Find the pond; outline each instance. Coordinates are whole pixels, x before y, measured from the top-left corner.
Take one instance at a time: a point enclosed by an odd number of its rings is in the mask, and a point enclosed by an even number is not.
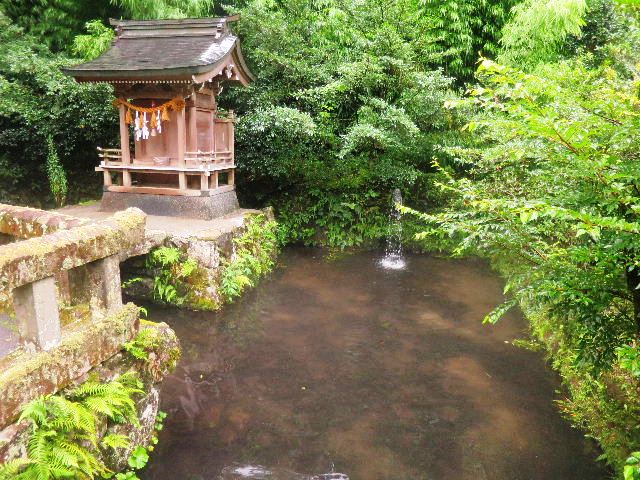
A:
[[[162,386],[162,409],[170,414],[145,475],[145,479],[216,480],[224,468],[246,472],[258,464],[274,472],[273,477],[257,475],[251,478],[307,479],[294,474],[341,472],[353,480],[583,480],[608,478],[607,472],[595,462],[596,448],[559,416],[554,400],[559,398],[559,378],[545,365],[541,355],[512,345],[511,340],[525,337],[526,323],[517,312],[510,313],[495,327],[481,324],[482,317],[502,299],[501,281],[481,262],[409,255],[405,270],[382,269],[377,253],[361,253],[327,261],[317,249],[289,249],[282,254],[279,269],[236,303],[215,314],[149,308],[150,319],[167,322],[176,330],[184,349],[182,361]]]

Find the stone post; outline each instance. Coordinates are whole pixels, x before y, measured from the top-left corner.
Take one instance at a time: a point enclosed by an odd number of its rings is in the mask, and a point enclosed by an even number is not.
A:
[[[87,282],[86,288],[90,289],[88,294],[94,318],[98,317],[105,311],[108,313],[114,313],[122,307],[121,281],[118,255],[114,255],[86,264]]]
[[[19,322],[20,332],[24,342],[34,344],[37,348],[48,350],[59,345],[61,338],[61,330],[55,278],[49,277],[24,285],[13,290],[13,299],[16,316]]]
[[[97,262],[103,280],[102,285],[102,295],[106,309],[108,313],[114,313],[123,307],[122,298],[120,268],[119,255],[116,254],[105,258]]]

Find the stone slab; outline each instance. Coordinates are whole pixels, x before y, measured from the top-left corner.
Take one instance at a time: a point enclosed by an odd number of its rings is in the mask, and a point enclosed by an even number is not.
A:
[[[110,212],[121,210],[131,207],[135,207],[150,215],[193,218],[209,220],[229,214],[238,209],[239,205],[235,189],[206,196],[179,196],[116,192],[104,191],[99,210]]]
[[[15,321],[5,314],[0,314],[0,359],[5,357],[20,347],[20,337],[17,330],[14,325],[10,325],[10,323],[15,323]]]
[[[13,300],[14,307],[21,331],[21,336],[24,341],[44,350],[49,350],[59,345],[61,338],[61,328],[55,278],[51,276],[28,284],[15,289]]]
[[[219,236],[233,231],[242,226],[247,216],[266,212],[257,210],[240,208],[226,215],[210,220],[171,216],[148,215],[146,219],[146,241],[158,246],[170,238],[177,237],[194,237],[204,240],[213,240]],[[73,205],[61,208],[58,211],[67,215],[97,221],[105,220],[113,213],[101,211],[99,201],[91,204]],[[147,253],[150,249],[141,244],[139,254]]]
[[[87,322],[82,329],[63,337],[61,344],[48,351],[40,351],[33,354],[27,353],[16,357],[0,373],[0,428],[4,427],[15,420],[24,406],[39,396],[57,392],[88,371],[94,366],[108,359],[121,350],[124,343],[130,341],[139,329],[139,307],[129,302],[121,311],[98,322]]]
[[[45,211],[38,209],[4,204],[0,204],[0,232],[10,237],[23,239],[26,238],[39,237],[60,230],[64,230],[90,224],[86,219],[77,218],[53,211]],[[0,244],[9,243],[11,242],[3,239]]]

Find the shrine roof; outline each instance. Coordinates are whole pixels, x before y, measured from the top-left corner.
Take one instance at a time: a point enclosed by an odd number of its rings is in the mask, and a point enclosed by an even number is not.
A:
[[[110,20],[116,31],[116,36],[110,48],[97,59],[62,70],[79,81],[105,82],[116,83],[120,81],[162,81],[199,82],[210,79],[212,75],[221,74],[224,68],[231,66],[227,73],[228,78],[246,84],[254,78],[244,62],[239,46],[239,39],[229,30],[228,22],[238,20],[234,17],[140,21]]]

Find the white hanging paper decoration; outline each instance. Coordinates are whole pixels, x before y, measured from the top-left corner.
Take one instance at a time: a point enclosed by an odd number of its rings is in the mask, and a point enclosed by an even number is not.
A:
[[[140,126],[139,117],[139,113],[137,110],[135,114],[134,129],[135,139],[136,141],[140,141],[142,133]]]
[[[147,112],[142,112],[142,116],[136,109],[135,114],[135,118],[133,122],[134,136],[136,141],[145,140],[149,139],[150,136],[154,136],[162,133],[162,109],[158,109],[149,113],[149,117],[147,117]],[[154,126],[150,129],[150,124]]]
[[[144,112],[143,115],[141,137],[142,135],[142,139],[146,139],[145,140],[149,138],[149,132],[147,116],[146,112]]]

